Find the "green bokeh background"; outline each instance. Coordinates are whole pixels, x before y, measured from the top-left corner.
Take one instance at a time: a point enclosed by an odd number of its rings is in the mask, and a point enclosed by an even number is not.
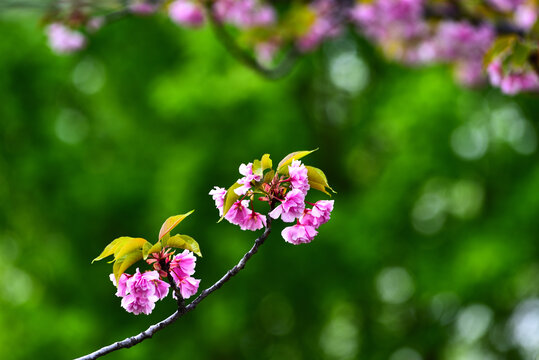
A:
[[[508,99],[494,89],[466,90],[453,83],[448,67],[410,69],[386,62],[365,42],[351,33],[301,60],[291,76],[276,82],[264,80],[234,60],[206,28],[195,32],[179,29],[163,18],[126,19],[105,27],[93,36],[87,50],[72,56],[56,56],[49,51],[37,16],[10,14],[0,17],[0,359],[62,359],[80,356],[140,331],[175,311],[172,298],[158,303],[151,316],[126,314],[108,278],[111,268],[106,262],[89,264],[110,240],[125,235],[156,239],[160,225],[168,216],[197,209],[181,226],[182,232],[197,238],[204,256],[196,265],[202,288],[211,285],[248,250],[257,235],[220,222],[208,192],[214,185],[228,186],[238,178],[237,166],[269,152],[276,161],[293,150],[321,148],[304,161],[323,169],[337,192],[332,220],[321,228],[319,236],[309,245],[293,246],[282,241],[281,223],[242,273],[175,324],[133,348],[107,355],[106,359],[389,359],[393,360],[448,359],[535,359],[539,349],[539,247],[537,243],[539,200],[539,170],[536,133],[539,102],[530,94]]]

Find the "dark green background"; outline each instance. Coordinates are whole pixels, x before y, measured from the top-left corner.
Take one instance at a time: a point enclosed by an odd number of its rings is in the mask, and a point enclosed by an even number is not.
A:
[[[197,239],[205,256],[198,261],[196,275],[204,288],[212,284],[248,250],[257,234],[220,222],[208,192],[214,185],[228,186],[238,178],[237,166],[269,152],[275,162],[291,151],[321,148],[304,161],[325,171],[336,192],[333,218],[310,245],[292,246],[280,238],[281,224],[239,276],[201,303],[197,310],[138,346],[108,355],[107,359],[534,359],[539,347],[539,245],[539,173],[536,131],[539,102],[530,94],[508,99],[492,89],[466,90],[453,83],[449,69],[440,66],[413,70],[383,61],[373,48],[351,33],[303,59],[289,78],[275,82],[266,81],[235,61],[213,37],[210,30],[185,31],[163,19],[127,19],[105,27],[92,37],[88,49],[73,56],[55,56],[47,47],[37,16],[10,14],[0,18],[0,359],[56,359],[77,357],[142,330],[175,311],[172,298],[158,303],[151,316],[135,316],[123,310],[108,277],[112,267],[104,262],[89,264],[108,242],[121,235],[140,236],[155,242],[160,225],[168,216],[197,209],[181,226],[181,231]],[[512,329],[528,325],[517,339],[529,345],[520,347]],[[343,75],[354,91],[342,90]]]

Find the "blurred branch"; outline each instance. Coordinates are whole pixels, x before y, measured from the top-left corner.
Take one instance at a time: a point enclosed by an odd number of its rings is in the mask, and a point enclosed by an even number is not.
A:
[[[469,14],[463,10],[458,2],[447,3],[425,4],[425,17],[428,18],[448,20],[455,20],[459,21],[464,20],[468,21],[472,24],[476,25],[483,24],[492,26],[498,35],[503,35],[514,34],[524,38],[527,32],[523,29],[515,25],[505,21],[501,21],[491,22],[481,18]]]
[[[231,55],[235,57],[239,61],[256,72],[269,79],[278,79],[283,77],[291,71],[297,60],[299,54],[294,47],[290,48],[287,53],[278,65],[273,68],[267,68],[263,66],[253,57],[248,52],[241,48],[225,29],[220,21],[216,17],[211,5],[213,3],[209,1],[205,1],[206,11],[212,28],[216,36]]]
[[[237,265],[231,269],[220,279],[210,287],[202,291],[203,292],[188,305],[182,308],[181,299],[178,303],[178,310],[167,318],[160,322],[151,326],[143,332],[133,336],[104,347],[94,352],[76,359],[77,360],[87,360],[96,359],[109,353],[125,348],[131,347],[141,342],[146,339],[150,338],[158,331],[170,325],[185,314],[195,309],[200,302],[214,291],[220,288],[235,275],[244,268],[248,260],[257,252],[259,247],[265,242],[271,231],[271,218],[267,217],[267,226],[263,234],[256,239],[252,247],[242,258]]]

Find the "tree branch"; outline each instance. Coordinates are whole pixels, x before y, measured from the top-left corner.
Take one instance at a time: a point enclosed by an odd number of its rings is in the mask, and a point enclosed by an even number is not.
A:
[[[214,12],[211,6],[212,2],[208,1],[204,1],[206,11],[210,24],[215,35],[232,56],[242,63],[256,72],[269,79],[275,80],[283,77],[291,71],[295,64],[299,55],[295,47],[291,47],[278,65],[273,68],[267,68],[263,66],[245,50],[241,48],[225,29],[220,21],[216,17]]]
[[[431,4],[426,4],[424,14],[426,18],[460,21],[465,20],[475,25],[482,24],[491,25],[494,29],[497,35],[505,35],[514,34],[520,37],[524,37],[526,34],[525,30],[515,25],[505,21],[500,20],[493,22],[487,21],[484,19],[468,14],[464,11],[462,9],[458,3],[450,2],[451,3]]]
[[[248,260],[257,252],[259,247],[265,242],[271,231],[271,218],[267,216],[267,226],[263,234],[256,239],[251,249],[243,256],[241,260],[220,279],[210,287],[202,291],[198,297],[193,300],[190,304],[183,308],[181,307],[171,315],[162,321],[149,327],[149,328],[138,334],[104,347],[87,355],[78,358],[75,360],[87,360],[96,359],[109,353],[125,348],[131,347],[141,342],[146,339],[150,338],[158,331],[170,325],[185,314],[195,309],[200,302],[214,291],[220,288],[235,275],[244,268]]]

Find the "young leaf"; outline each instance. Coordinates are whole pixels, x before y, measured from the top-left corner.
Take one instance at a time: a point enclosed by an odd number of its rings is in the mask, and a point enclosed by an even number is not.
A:
[[[116,279],[116,283],[118,283],[120,276],[132,265],[143,258],[142,250],[141,252],[136,250],[132,252],[125,255],[117,260],[116,261],[113,266],[113,273]]]
[[[314,149],[316,150],[306,151],[299,151],[289,154],[278,163],[277,170],[278,174],[283,172],[283,170],[287,169],[287,166],[291,164],[293,160],[299,160],[299,159],[304,157],[317,150],[319,149]]]
[[[522,68],[528,61],[529,56],[531,52],[531,47],[524,43],[519,41],[514,43],[512,55],[510,55],[510,59],[512,66],[518,68]]]
[[[225,196],[223,208],[223,215],[221,219],[218,221],[221,221],[235,202],[239,199],[240,196],[233,191],[243,185],[236,183],[234,183],[227,191],[226,195]]]
[[[496,58],[504,54],[512,49],[515,43],[518,39],[516,35],[509,35],[507,36],[502,36],[498,38],[484,56],[483,61],[484,66],[486,67]]]
[[[146,260],[149,255],[153,253],[155,253],[161,251],[162,247],[161,245],[161,241],[158,241],[156,244],[152,245],[152,244],[148,242],[145,244],[144,245],[142,249],[143,259]]]
[[[326,188],[330,190],[334,193],[336,193],[329,185],[326,177],[322,170],[311,166],[306,166],[307,170],[307,174],[310,187],[323,192],[331,196],[331,195],[326,189]]]
[[[167,246],[176,248],[185,249],[191,251],[201,257],[202,257],[198,243],[191,237],[187,235],[180,235],[178,234],[171,237],[168,242]]]
[[[182,221],[188,216],[194,212],[194,210],[193,210],[189,212],[188,213],[174,216],[168,218],[163,224],[160,230],[159,235],[159,240],[161,240],[165,235],[169,234],[172,229],[173,229]]]
[[[147,244],[151,245],[148,241],[142,238],[135,238],[125,237],[125,239],[122,246],[117,248],[117,249],[114,254],[114,260],[117,260],[127,254],[132,252],[136,250],[138,250],[142,251],[145,244]]]
[[[275,175],[275,174],[274,170],[271,170],[267,172],[264,177],[263,180],[264,183],[268,183],[271,182],[271,181]]]
[[[262,171],[264,171],[267,169],[272,169],[272,161],[269,154],[264,154],[261,159]]]
[[[264,154],[261,160],[254,160],[252,169],[253,173],[257,175],[262,176],[265,170],[273,168],[272,167],[272,162],[270,158],[269,154]]]
[[[121,237],[114,240],[106,246],[102,253],[99,256],[92,260],[92,263],[96,261],[98,261],[106,257],[114,254],[118,249],[119,248],[123,246],[127,240],[132,239],[129,237]]]

